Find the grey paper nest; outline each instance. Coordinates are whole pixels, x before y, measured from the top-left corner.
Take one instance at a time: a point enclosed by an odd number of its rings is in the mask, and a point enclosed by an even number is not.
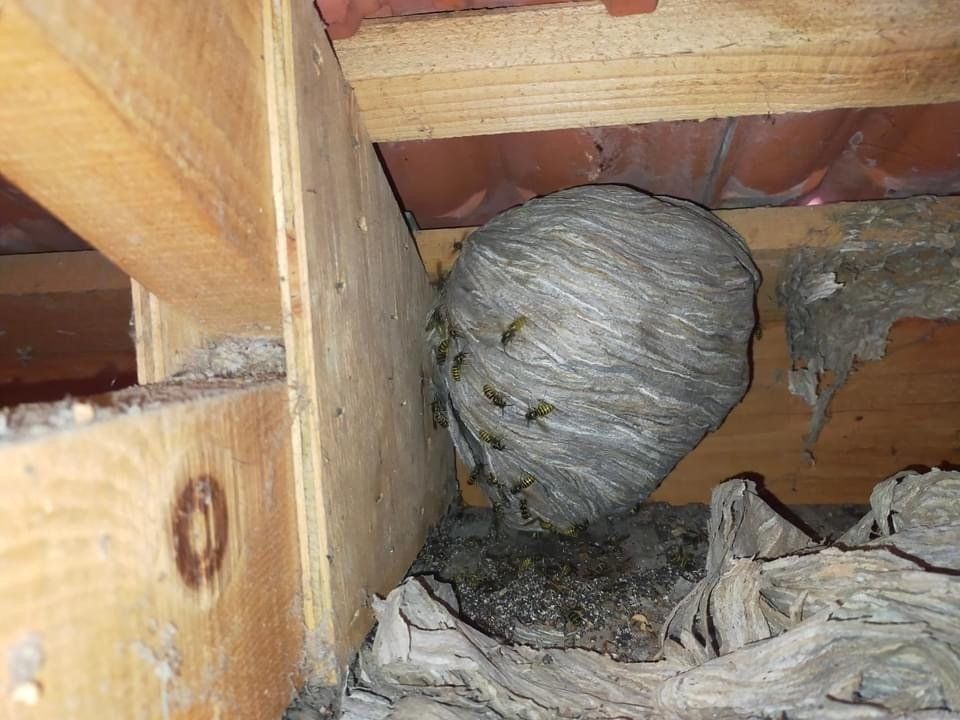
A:
[[[427,338],[434,355],[434,421],[448,426],[458,452],[511,527],[566,531],[597,516],[625,510],[645,498],[707,432],[716,428],[745,392],[749,378],[748,343],[755,324],[754,297],[760,278],[742,238],[708,212],[683,201],[649,196],[624,186],[579,187],[534,200],[498,216],[469,237],[428,318]]]

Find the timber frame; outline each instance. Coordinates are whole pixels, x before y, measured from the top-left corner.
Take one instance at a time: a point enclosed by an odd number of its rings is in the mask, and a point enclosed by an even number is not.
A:
[[[757,1],[663,0],[654,14],[611,19],[599,4],[585,3],[365,23],[356,37],[331,45],[310,0],[215,0],[200,3],[88,0],[10,0],[0,4],[0,171],[100,251],[0,259],[0,312],[25,313],[23,333],[42,318],[27,309],[40,296],[69,307],[81,300],[118,324],[132,307],[139,387],[86,401],[27,407],[0,437],[0,654],[11,659],[9,677],[0,676],[0,717],[276,717],[304,681],[335,682],[371,625],[370,596],[387,592],[401,578],[451,496],[454,468],[451,443],[431,422],[428,362],[419,340],[434,278],[448,269],[468,228],[409,233],[371,142],[751,114],[960,100],[960,21],[953,0],[858,0],[833,4]],[[671,502],[707,501],[713,484],[740,471],[745,455],[760,457],[772,491],[792,502],[862,502],[871,483],[902,464],[892,443],[917,450],[909,462],[960,462],[960,367],[938,358],[960,350],[958,326],[903,325],[892,333],[890,359],[855,377],[837,400],[814,467],[803,463],[799,447],[809,410],[785,391],[789,362],[772,289],[782,256],[791,246],[837,244],[851,234],[899,243],[930,233],[960,233],[960,201],[928,198],[805,208],[758,208],[721,214],[747,239],[764,274],[753,388],[724,426],[678,466],[656,496]],[[237,380],[183,380],[195,350],[237,336],[284,342],[286,376]],[[50,357],[70,350],[52,337]],[[875,390],[896,387],[878,407]]]

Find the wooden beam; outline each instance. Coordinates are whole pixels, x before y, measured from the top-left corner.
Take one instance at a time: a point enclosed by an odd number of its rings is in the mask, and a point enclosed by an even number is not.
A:
[[[18,403],[60,399],[66,395],[87,395],[125,387],[135,380],[133,345],[130,334],[130,299],[128,278],[97,251],[0,255],[0,407]]]
[[[784,3],[779,0],[661,0],[655,13],[611,18],[600,3],[458,13],[365,22],[355,36],[335,43],[345,75],[354,88],[367,127],[375,141],[407,140],[788,112],[945,102],[960,99],[960,19],[955,0],[855,0],[839,3]]]
[[[764,278],[758,297],[758,307],[762,323],[782,320],[783,314],[777,305],[775,291],[781,264],[786,250],[801,246],[822,247],[835,245],[847,239],[859,239],[865,241],[910,243],[938,234],[956,234],[960,223],[960,197],[937,198],[928,196],[875,202],[858,202],[802,207],[764,207],[716,211],[716,215],[744,237]],[[458,255],[463,242],[476,227],[464,227],[417,231],[416,238],[422,260],[432,281],[437,282],[450,270]]]
[[[909,320],[893,326],[884,360],[862,365],[835,397],[829,419],[815,447],[815,463],[804,453],[803,438],[809,427],[810,407],[787,389],[787,372],[790,367],[783,322],[766,324],[762,337],[753,344],[753,380],[750,390],[717,432],[708,435],[693,452],[683,459],[651,498],[672,503],[708,502],[713,487],[722,480],[747,473],[762,477],[764,486],[785,504],[866,503],[876,482],[910,466],[960,465],[960,370],[954,360],[960,353],[960,322],[945,326],[934,321]]]
[[[75,293],[112,290],[128,290],[129,278],[98,251],[82,251],[0,255],[0,296],[23,295],[39,295],[57,293]]]
[[[81,403],[65,402],[50,406],[25,406],[5,415],[0,438],[0,626],[0,652],[5,659],[0,718],[92,720],[105,717],[199,718],[225,717],[254,719],[279,717],[293,689],[303,648],[303,628],[299,621],[299,574],[286,390],[282,381],[256,385],[164,386],[131,389]]]
[[[311,670],[331,681],[341,672],[372,624],[369,596],[389,590],[402,578],[451,495],[453,463],[449,437],[433,428],[426,379],[429,360],[420,337],[432,292],[410,236],[313,5],[299,0],[265,1],[271,119],[279,265],[283,290],[287,375],[294,415],[294,469],[297,474],[305,609]]]
[[[213,332],[280,335],[280,302],[272,239],[273,226],[266,119],[260,7],[257,1],[166,4],[140,0],[117,4],[103,0],[9,0],[0,16],[0,171],[149,290]]]
[[[796,504],[866,502],[875,482],[909,465],[960,464],[960,372],[954,359],[960,355],[960,324],[945,326],[929,321],[903,322],[892,330],[885,360],[861,366],[833,401],[831,416],[815,448],[816,463],[812,465],[804,452],[803,437],[809,425],[810,407],[787,390],[789,359],[782,310],[776,304],[775,290],[786,251],[794,247],[835,245],[849,239],[879,242],[910,242],[931,237],[956,237],[960,231],[960,198],[924,198],[802,207],[729,210],[716,213],[745,238],[764,277],[757,300],[762,335],[753,345],[753,380],[750,390],[718,431],[709,436],[671,472],[652,498],[677,504],[709,501],[712,488],[721,480],[749,471],[763,476],[767,488],[783,501]],[[418,231],[417,240],[424,263],[435,280],[448,272],[471,228]],[[464,499],[474,504],[485,504],[477,490],[463,483]]]

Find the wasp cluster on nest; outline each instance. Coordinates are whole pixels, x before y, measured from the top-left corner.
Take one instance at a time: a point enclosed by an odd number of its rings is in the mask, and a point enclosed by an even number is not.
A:
[[[709,212],[685,201],[650,196],[624,186],[598,185],[564,190],[504,212],[471,235],[428,315],[427,340],[434,356],[433,422],[448,428],[458,452],[471,469],[471,481],[482,486],[506,523],[514,528],[572,533],[592,518],[626,510],[648,496],[683,456],[720,423],[745,392],[749,379],[748,345],[756,322],[754,302],[759,276],[743,239]]]

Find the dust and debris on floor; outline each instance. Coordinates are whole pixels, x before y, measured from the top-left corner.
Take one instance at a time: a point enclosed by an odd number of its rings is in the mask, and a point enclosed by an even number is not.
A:
[[[709,506],[702,504],[675,506],[662,503],[641,503],[631,513],[594,522],[579,537],[524,533],[495,527],[493,512],[487,508],[454,506],[431,533],[407,575],[430,575],[453,585],[460,605],[460,617],[484,632],[510,643],[540,648],[575,647],[596,650],[621,661],[644,661],[653,658],[659,650],[659,632],[668,614],[705,574]],[[793,519],[819,537],[833,540],[866,513],[866,505],[792,507]],[[284,714],[284,720],[314,720],[337,716],[340,688],[320,687],[301,691]]]
[[[175,380],[204,380],[216,378],[261,378],[282,376],[285,371],[285,353],[284,344],[273,338],[251,337],[227,337],[195,350],[184,360],[184,368],[175,374]]]
[[[342,716],[351,720],[447,718],[551,720],[556,717],[697,720],[774,718],[850,720],[854,718],[960,718],[960,614],[957,546],[960,540],[960,472],[933,469],[926,472],[902,471],[877,484],[870,496],[870,510],[826,545],[807,531],[811,518],[842,516],[835,510],[827,514],[784,514],[752,479],[737,478],[723,482],[712,491],[705,575],[669,615],[657,661],[622,663],[605,654],[574,648],[539,649],[497,641],[463,620],[454,588],[429,576],[411,577],[372,606],[380,625],[371,644],[363,648],[353,680],[343,695]]]
[[[594,523],[578,537],[496,531],[491,510],[480,508],[454,508],[431,533],[409,575],[432,575],[455,586],[461,617],[482,631],[511,643],[539,647],[577,647],[602,652],[620,661],[644,661],[652,658],[659,649],[659,631],[669,612],[704,575],[709,511],[708,505],[673,506],[661,503],[642,503],[631,513]],[[864,514],[865,506],[804,506],[795,512],[803,524],[825,539],[838,535]]]

